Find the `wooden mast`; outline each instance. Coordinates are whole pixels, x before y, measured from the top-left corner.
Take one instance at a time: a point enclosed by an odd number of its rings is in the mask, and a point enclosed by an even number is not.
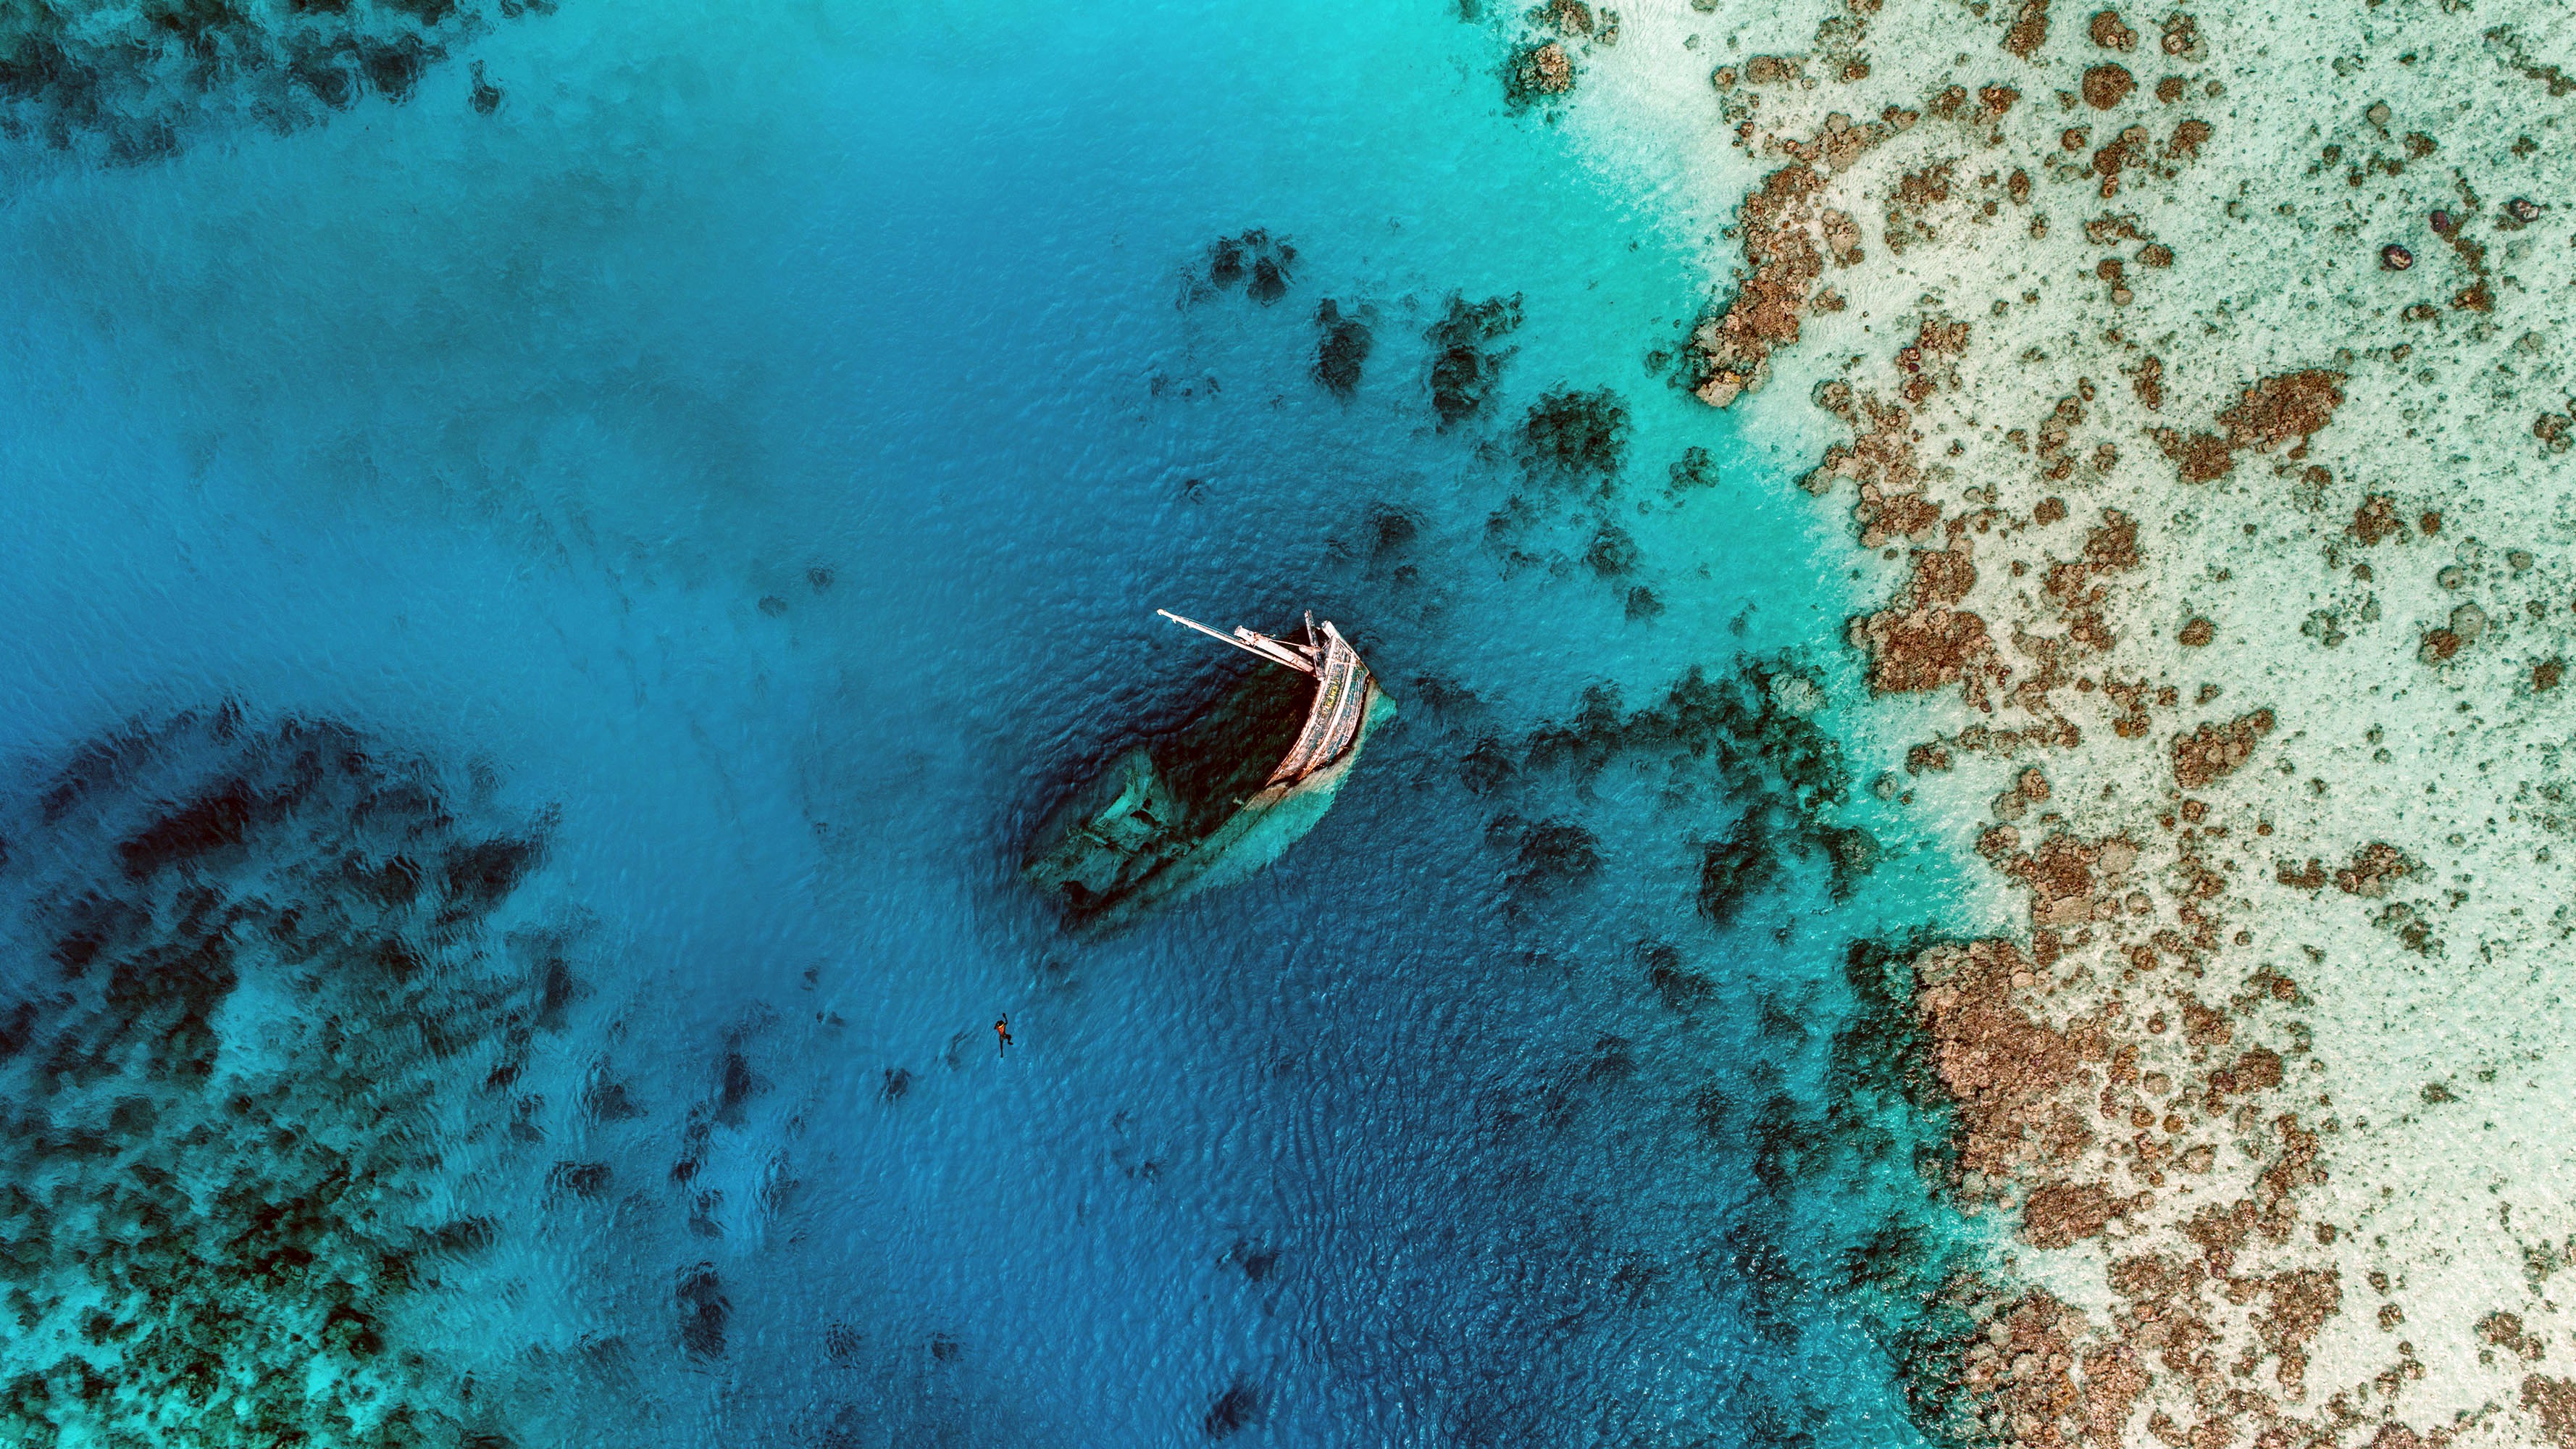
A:
[[[1157,609],[1159,615],[1259,657],[1311,675],[1319,675],[1318,664],[1305,657],[1294,647],[1238,626],[1233,635],[1221,633],[1211,627],[1164,609]]]

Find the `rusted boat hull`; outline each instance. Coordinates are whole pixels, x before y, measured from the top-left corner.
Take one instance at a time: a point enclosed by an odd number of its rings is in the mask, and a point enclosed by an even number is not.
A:
[[[1241,882],[1269,866],[1321,821],[1358,758],[1367,734],[1394,713],[1394,705],[1370,680],[1358,727],[1349,746],[1337,759],[1293,781],[1264,787],[1211,835],[1145,879],[1138,888],[1089,921],[1084,929],[1109,932],[1199,893]]]
[[[1023,869],[1024,879],[1060,908],[1066,929],[1083,936],[1113,932],[1203,891],[1238,883],[1270,865],[1322,820],[1375,729],[1396,713],[1394,704],[1336,633],[1324,655],[1312,701],[1285,756],[1229,812],[1192,801],[1170,758],[1145,747],[1131,751],[1057,809],[1042,827]]]

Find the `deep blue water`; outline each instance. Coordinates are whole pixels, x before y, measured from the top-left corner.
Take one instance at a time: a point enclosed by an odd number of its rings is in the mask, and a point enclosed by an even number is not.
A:
[[[428,1121],[453,1138],[406,1169],[427,1217],[481,1214],[496,1226],[391,1330],[431,1355],[429,1400],[477,1375],[468,1428],[529,1444],[1883,1444],[1912,1442],[1895,1370],[1950,1235],[1914,1167],[1938,1130],[1896,1109],[1846,975],[1847,942],[1936,920],[1950,885],[1862,788],[1883,767],[1836,640],[1850,605],[1825,521],[1791,478],[1649,369],[1705,295],[1712,216],[1587,161],[1566,129],[1503,103],[1500,31],[1428,5],[1263,7],[566,8],[475,42],[502,106],[477,115],[462,66],[285,135],[215,125],[163,158],[115,167],[21,141],[1,167],[4,682],[15,1000],[43,1000],[63,900],[144,892],[101,844],[185,803],[287,721],[329,722],[447,795],[451,813],[542,849],[505,901],[439,939],[457,980],[542,940],[579,982],[498,1074],[467,1050]],[[1104,944],[1065,940],[1013,877],[1028,832],[1057,793],[1240,667],[1152,616],[1155,606],[1276,629],[1309,607],[1355,636],[1403,706],[1320,828],[1267,875]],[[1520,299],[1489,407],[1439,427],[1426,336],[1452,297]],[[1533,463],[1523,418],[1548,392],[1606,386],[1629,416],[1614,485]],[[176,874],[319,915],[350,877],[286,864],[263,824]],[[80,749],[231,702],[242,724],[164,733],[64,814],[32,807]],[[1682,736],[1605,730],[1697,667],[1744,712]],[[1764,817],[1745,904],[1720,927],[1694,906],[1703,846]],[[1278,299],[1209,281],[1210,245],[1257,228],[1295,249]],[[223,1072],[291,1064],[301,1030],[233,1004]],[[1373,339],[1350,397],[1312,376],[1325,298]],[[327,857],[372,809],[296,795],[294,847]],[[1884,857],[1840,899],[1817,829],[1873,828]],[[1530,732],[1616,687],[1567,759],[1529,758]],[[1509,777],[1461,768],[1490,736]],[[1713,484],[1668,486],[1693,446]],[[45,1327],[8,1367],[53,1361]]]

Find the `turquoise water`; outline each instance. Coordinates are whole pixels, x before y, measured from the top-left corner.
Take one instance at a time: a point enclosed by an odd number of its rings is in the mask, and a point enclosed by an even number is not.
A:
[[[1956,1234],[1918,1177],[1939,1130],[1903,1109],[1892,1017],[1855,993],[1848,943],[1933,919],[1951,887],[1862,788],[1874,771],[1812,504],[1651,367],[1704,295],[1709,218],[1586,163],[1560,125],[1504,104],[1501,32],[1428,6],[1292,8],[565,9],[474,40],[492,113],[461,62],[429,68],[412,93],[274,132],[212,118],[139,163],[11,141],[6,170],[5,635],[13,1139],[13,1413],[86,1444],[140,1413],[216,1441],[293,1421],[324,1442],[711,1443],[1881,1444],[1910,1441],[1903,1377]],[[1153,607],[1280,629],[1306,608],[1341,624],[1404,705],[1320,829],[1264,877],[1104,944],[1064,940],[1013,877],[1030,829],[1061,791],[1239,671]],[[1451,300],[1519,299],[1484,408],[1442,427],[1428,340]],[[169,1369],[176,1299],[266,1303],[214,1337],[225,1360],[287,1369],[218,1388]],[[315,1203],[317,1263],[232,1275],[250,1200]],[[1618,446],[1552,454],[1525,421],[1549,394],[1609,388],[1623,412],[1559,410]],[[1347,396],[1315,377],[1324,301],[1371,339]],[[1211,246],[1256,230],[1285,292],[1210,275]],[[197,1245],[110,1283],[82,1238]],[[196,996],[126,989],[214,955],[232,963]],[[349,1349],[322,1321],[353,1292],[383,1342]],[[180,1129],[242,1083],[268,1092],[221,1132]],[[321,1142],[376,1195],[322,1202]],[[100,1184],[154,1166],[158,1214]],[[1714,692],[1642,718],[1694,666]],[[85,1400],[72,1358],[127,1386]],[[298,1146],[239,1123],[300,1122]]]

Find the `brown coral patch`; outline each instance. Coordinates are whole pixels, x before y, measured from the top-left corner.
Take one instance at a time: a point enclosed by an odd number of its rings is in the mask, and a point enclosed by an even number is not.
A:
[[[2102,48],[2124,52],[2134,49],[2138,39],[2137,31],[2123,22],[2122,18],[2116,10],[2105,9],[2092,16],[2087,27],[2088,36],[2095,45]]]
[[[1931,532],[1941,522],[1940,507],[1918,493],[1884,494],[1873,484],[1864,484],[1862,500],[1854,507],[1854,516],[1861,528],[1860,541],[1863,548],[1879,548],[1898,538],[1919,538]]]
[[[1864,253],[1860,245],[1860,227],[1849,212],[1829,209],[1823,213],[1822,236],[1837,266],[1850,266],[1864,259]]]
[[[2336,888],[2344,894],[2375,898],[2385,896],[2390,882],[2411,875],[2417,867],[2404,853],[2386,842],[2371,842],[2355,852],[2349,864],[2335,871],[2333,877]]]
[[[1750,84],[1787,84],[1800,78],[1803,73],[1804,57],[1765,55],[1752,56],[1746,62],[1743,71],[1744,79]]]
[[[2355,511],[2349,530],[2355,540],[2365,546],[2373,546],[2393,536],[2402,542],[2408,534],[2407,526],[2399,515],[2395,499],[2387,494],[2375,493],[2367,496]]]
[[[2536,1374],[2525,1377],[2521,1386],[2521,1405],[2538,1416],[2542,1432],[2555,1449],[2576,1449],[2576,1381],[2550,1378]]]
[[[2224,1015],[2189,995],[2184,995],[2177,1002],[2184,1018],[2185,1040],[2194,1047],[2222,1045],[2233,1039],[2233,1026]]]
[[[2196,1211],[2180,1228],[2182,1235],[2202,1250],[2207,1271],[2214,1277],[2225,1278],[2233,1267],[2234,1255],[2246,1246],[2263,1217],[2251,1199],[2239,1199],[2230,1205],[2209,1204]]]
[[[2135,79],[2126,68],[2115,63],[2105,63],[2090,67],[2082,74],[2081,93],[2086,103],[2096,109],[2107,110],[2119,105],[2135,88]]]
[[[2084,562],[2097,573],[2133,569],[2139,566],[2141,558],[2137,545],[2138,525],[2132,516],[2118,509],[2105,509],[2102,524],[2089,532],[2083,550]]]
[[[1530,10],[1527,17],[1532,23],[1552,29],[1568,40],[1592,35],[1595,28],[1595,17],[1591,8],[1582,0],[1553,0]]]
[[[2080,559],[2051,565],[2043,580],[2042,591],[2066,622],[2068,639],[2100,653],[2113,649],[2116,640],[2103,613],[2110,591],[2098,581],[2104,576],[2137,568],[2142,560],[2137,543],[2138,525],[2132,516],[2118,509],[2105,509],[2100,524],[2088,532]]]
[[[1841,477],[1860,482],[1861,501],[1854,514],[1862,526],[1862,546],[1876,549],[1893,536],[1914,536],[1939,518],[1939,508],[1917,493],[1922,474],[1913,439],[1911,411],[1867,397],[1853,403],[1847,388],[1837,382],[1820,390],[1819,401],[1854,428],[1851,443],[1830,445],[1821,461],[1802,482],[1808,491],[1822,496]],[[1883,528],[1875,511],[1881,508],[1892,510]]]
[[[2135,368],[2129,370],[2134,391],[2141,404],[2151,411],[2160,411],[2163,398],[2164,363],[2160,356],[2150,355],[2141,360]]]
[[[2150,1385],[2152,1376],[2138,1364],[2136,1352],[2124,1343],[2094,1350],[2083,1357],[2083,1438],[2097,1449],[2116,1449],[2135,1403]]]
[[[2100,1235],[2113,1217],[2122,1215],[2128,1203],[2097,1183],[2055,1183],[2033,1191],[2024,1206],[2022,1233],[2025,1240],[2042,1249],[2064,1248],[2079,1240]]]
[[[2285,1062],[2279,1054],[2268,1047],[2256,1046],[2249,1049],[2230,1065],[2212,1070],[2206,1080],[2211,1098],[2222,1099],[2227,1096],[2268,1090],[2278,1087],[2285,1078]]]
[[[2117,881],[2138,859],[2138,848],[2123,836],[2112,835],[2091,843],[2063,831],[2051,834],[2027,855],[2008,855],[1998,862],[2004,872],[2028,886],[2032,893],[2031,909],[2034,925],[2042,929],[2082,924],[2109,908],[2111,899],[2096,880]]]
[[[1972,703],[1980,696],[1980,677],[1972,672],[1993,653],[1993,642],[1981,616],[1951,607],[1972,589],[1976,576],[1971,557],[1971,539],[1962,535],[1946,550],[1915,550],[1908,585],[1900,596],[1878,612],[1851,620],[1848,639],[1869,659],[1871,688],[1878,693],[1919,692],[1968,681]]]
[[[2169,161],[2186,161],[2196,160],[2201,149],[2214,136],[2214,128],[2207,122],[2197,119],[2187,119],[2177,124],[2174,132],[2162,149],[2162,156]]]
[[[2112,140],[2096,150],[2092,158],[2092,170],[2101,180],[2099,195],[2106,199],[2117,195],[2119,190],[2119,173],[2125,168],[2145,165],[2151,136],[2145,126],[2133,126],[2122,129]]]
[[[2526,1333],[2523,1319],[2515,1313],[2497,1310],[2480,1319],[2475,1326],[2479,1338],[2490,1346],[2509,1349],[2526,1360],[2537,1360],[2545,1355],[2545,1347],[2538,1335]]]
[[[1999,1176],[2039,1157],[2051,1116],[2044,1110],[2052,1096],[2075,1075],[2086,1056],[2106,1054],[2097,1031],[2059,1031],[2027,1015],[2015,1001],[2015,975],[2030,980],[2031,962],[2010,942],[1990,939],[1930,949],[1917,959],[1914,1011],[1928,1041],[1933,1070],[1958,1110],[1959,1164],[1963,1170]]]
[[[2177,735],[2171,743],[2170,754],[2177,783],[2186,790],[2204,787],[2232,773],[2249,758],[2256,743],[2275,728],[2274,712],[2264,708],[2238,717],[2226,724],[2204,723],[2188,735]]]
[[[2024,0],[2002,43],[2003,49],[2020,58],[2028,59],[2046,42],[2049,26],[2049,0]]]
[[[2339,1273],[2333,1269],[2303,1269],[2277,1274],[2264,1281],[2267,1310],[2255,1315],[2253,1325],[2263,1345],[2277,1357],[2275,1380],[2294,1395],[2302,1391],[2307,1357],[2305,1350],[2326,1319],[2340,1312],[2342,1297]]]
[[[1510,92],[1517,96],[1560,95],[1570,90],[1574,80],[1571,58],[1561,42],[1550,41],[1521,51],[1512,60],[1508,80]]]
[[[1982,616],[1940,604],[1911,605],[1900,602],[1851,623],[1852,642],[1867,653],[1871,691],[1882,694],[1928,691],[1961,682],[1971,668],[1991,654],[1994,646]]]
[[[1964,599],[1974,584],[1977,576],[1975,568],[1968,554],[1963,551],[1945,550],[1915,550],[1913,557],[1914,572],[1911,588],[1915,598],[1952,604]]]
[[[2328,875],[2320,859],[2311,856],[2302,867],[2285,860],[2276,863],[2275,879],[2280,884],[2312,893],[2321,891],[2327,883]]]
[[[2218,422],[2226,428],[2228,449],[2268,451],[2276,444],[2297,439],[2288,456],[2303,457],[2307,439],[2330,422],[2334,411],[2346,400],[2341,385],[2346,374],[2323,369],[2311,369],[2262,379],[2242,393],[2236,404],[2218,415]]]
[[[1971,1352],[1961,1371],[1959,1387],[1970,1402],[1978,1405],[1989,1430],[1977,1437],[2047,1449],[2061,1449],[2069,1442],[2056,1424],[2083,1411],[2088,1396],[2073,1383],[2074,1342],[2086,1327],[2081,1315],[2044,1292],[2032,1290],[1989,1321],[1985,1341]]]
[[[2334,411],[2345,401],[2342,373],[2321,369],[2310,369],[2259,380],[2240,394],[2237,402],[2216,416],[2224,434],[2159,429],[2153,434],[2161,451],[2175,463],[2183,482],[2210,482],[2232,471],[2236,452],[2249,451],[2267,452],[2280,443],[2293,443],[2285,456],[2295,459],[2305,456],[2308,438],[2330,422]]]
[[[2186,434],[2173,428],[2157,428],[2152,435],[2162,453],[2176,464],[2180,479],[2188,484],[2214,481],[2232,471],[2235,459],[2226,438],[2216,434],[2200,432]]]
[[[1773,172],[1743,204],[1738,219],[1751,272],[1721,314],[1700,322],[1689,341],[1699,372],[1694,394],[1713,406],[1723,407],[1759,383],[1771,350],[1797,342],[1803,317],[1823,269],[1824,253],[1808,225],[1823,178],[1814,166],[1800,160]]]

